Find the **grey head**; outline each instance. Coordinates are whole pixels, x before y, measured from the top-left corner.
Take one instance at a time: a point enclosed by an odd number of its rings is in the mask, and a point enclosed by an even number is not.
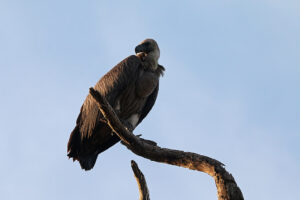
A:
[[[135,52],[138,56],[140,54],[144,54],[146,55],[146,59],[148,63],[151,63],[151,67],[154,71],[156,69],[158,64],[158,60],[160,56],[160,51],[157,42],[153,39],[145,39],[135,48]]]
[[[136,54],[141,53],[146,53],[147,55],[151,54],[150,55],[154,57],[152,58],[158,60],[160,56],[160,51],[157,42],[153,39],[145,39],[137,46],[136,46],[135,50]]]

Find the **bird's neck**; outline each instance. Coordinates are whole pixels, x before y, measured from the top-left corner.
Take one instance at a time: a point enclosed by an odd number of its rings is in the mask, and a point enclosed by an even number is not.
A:
[[[144,59],[147,64],[146,66],[148,70],[155,71],[157,70],[158,66],[159,52],[155,51],[148,53],[145,57]]]

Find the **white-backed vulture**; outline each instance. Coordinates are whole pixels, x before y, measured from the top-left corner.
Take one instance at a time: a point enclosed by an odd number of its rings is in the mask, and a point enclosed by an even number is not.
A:
[[[132,131],[147,115],[153,106],[157,97],[159,86],[159,79],[165,69],[157,63],[160,55],[160,50],[154,39],[146,39],[135,48],[136,55],[132,55],[123,60],[113,68],[97,82],[94,88],[96,90],[107,99],[110,104],[114,108],[120,119],[128,129]],[[95,164],[98,154],[106,150],[121,140],[114,134],[106,123],[92,96],[89,94],[86,98],[81,108],[80,113],[77,119],[75,127],[70,136],[68,144],[68,154],[69,158],[73,158],[73,161],[78,160],[82,168],[89,171]]]

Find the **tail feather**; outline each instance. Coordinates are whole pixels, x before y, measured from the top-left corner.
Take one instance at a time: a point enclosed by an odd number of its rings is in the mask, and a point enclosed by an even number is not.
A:
[[[80,157],[78,161],[79,161],[81,168],[85,170],[89,170],[93,168],[95,164],[97,159],[98,153],[93,154],[88,156],[82,157]]]
[[[97,159],[98,154],[96,151],[94,154],[88,155],[84,155],[82,151],[82,143],[80,135],[79,126],[76,126],[72,132],[68,143],[68,157],[73,159],[73,161],[78,160],[80,164],[82,169],[87,170],[88,170],[92,169],[95,164]]]
[[[73,159],[73,161],[77,160],[80,164],[82,169],[89,170],[93,168],[96,162],[98,155],[120,141],[119,137],[115,134],[112,134],[110,127],[105,124],[100,124],[94,131],[93,135],[87,138],[82,139],[80,131],[80,126],[76,125],[70,136],[68,144],[68,157]]]

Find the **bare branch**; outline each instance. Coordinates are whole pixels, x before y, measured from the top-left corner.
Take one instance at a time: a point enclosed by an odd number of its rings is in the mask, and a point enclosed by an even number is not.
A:
[[[145,178],[143,174],[140,170],[136,162],[132,160],[131,162],[131,166],[135,176],[136,180],[138,184],[140,196],[140,200],[150,200],[149,193],[147,185]]]
[[[195,153],[169,149],[160,147],[144,141],[137,137],[126,129],[121,122],[114,111],[105,98],[92,88],[90,88],[90,93],[96,101],[101,112],[106,119],[108,124],[111,128],[120,138],[125,146],[129,149],[134,153],[145,158],[158,162],[174,165],[187,168],[194,170],[200,171],[208,174],[214,178],[216,184],[218,195],[218,200],[242,200],[244,199],[241,191],[237,185],[232,175],[225,170],[224,165],[220,162],[214,159],[201,155]]]

